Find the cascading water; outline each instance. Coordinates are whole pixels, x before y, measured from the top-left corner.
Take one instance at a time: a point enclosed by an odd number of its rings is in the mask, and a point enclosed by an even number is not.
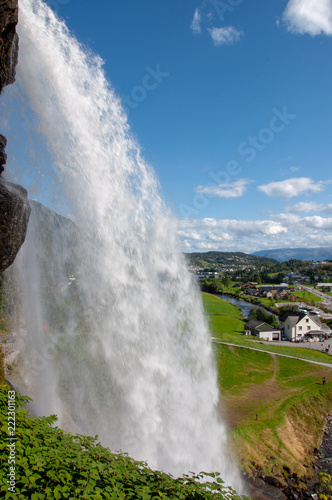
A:
[[[135,458],[148,461],[149,465],[178,475],[190,471],[219,470],[228,485],[241,489],[239,476],[228,455],[225,425],[218,418],[216,407],[219,400],[212,347],[200,300],[176,246],[174,222],[167,212],[160,196],[158,183],[152,170],[141,158],[139,148],[131,136],[121,104],[105,79],[100,60],[84,52],[65,26],[41,0],[20,0],[20,59],[17,78],[18,91],[34,112],[27,115],[46,139],[48,150],[62,187],[75,224],[35,205],[27,239],[17,265],[23,292],[23,322],[27,331],[22,380],[33,399],[35,413],[58,413],[60,425],[70,430],[98,436],[102,443],[112,449],[125,451]]]

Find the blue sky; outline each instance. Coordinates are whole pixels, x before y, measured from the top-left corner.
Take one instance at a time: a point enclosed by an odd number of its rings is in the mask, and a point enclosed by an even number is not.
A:
[[[154,168],[160,180],[163,195],[179,220],[179,235],[183,251],[221,250],[250,252],[266,248],[332,246],[331,150],[332,116],[331,84],[332,74],[332,0],[125,0],[49,0],[50,4],[66,22],[70,30],[81,42],[103,58],[105,71],[117,93],[122,97],[132,130],[142,148],[144,157]]]

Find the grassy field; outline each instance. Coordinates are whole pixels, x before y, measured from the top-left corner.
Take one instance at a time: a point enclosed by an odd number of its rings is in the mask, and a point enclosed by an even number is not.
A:
[[[295,296],[301,300],[302,301],[320,301],[323,299],[321,298],[315,294],[308,291],[295,291],[297,292],[293,292]]]
[[[251,342],[245,339],[237,308],[213,296],[203,293],[203,302],[208,316],[212,334],[225,342],[236,344],[236,346],[213,344],[217,362],[219,384],[222,396],[219,409],[227,423],[237,459],[248,472],[260,466],[267,476],[277,472],[285,474],[284,466],[290,467],[292,471],[302,476],[310,474],[306,466],[312,462],[312,452],[315,447],[319,447],[326,414],[332,409],[332,369],[298,360],[243,348],[239,346],[253,346]],[[304,355],[308,358],[326,362],[326,354],[297,347],[270,346],[254,343],[255,348],[271,349],[290,355]],[[322,385],[322,377],[326,377],[327,383]]]
[[[332,409],[332,369],[327,369],[298,360],[294,360],[264,353],[256,352],[241,348],[217,345],[215,349],[218,362],[219,383],[222,395],[221,410],[230,430],[231,439],[237,459],[248,472],[261,467],[267,476],[277,472],[283,474],[285,465],[301,476],[309,474],[306,466],[313,462],[313,449],[320,446],[326,415]],[[322,385],[322,379],[325,375],[327,381],[326,385]]]
[[[216,296],[205,293],[202,294],[203,297],[205,314],[210,315],[219,315],[228,316],[240,319],[244,318],[240,309],[229,303],[220,299]]]

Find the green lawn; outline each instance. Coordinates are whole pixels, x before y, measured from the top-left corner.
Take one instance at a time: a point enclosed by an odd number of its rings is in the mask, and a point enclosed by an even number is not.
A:
[[[258,298],[259,302],[263,305],[270,307],[274,307],[274,305],[275,301],[274,300],[272,304],[271,305],[271,300],[268,298]]]
[[[246,349],[236,348],[231,349],[226,346],[221,345],[217,345],[216,350],[218,357],[218,370],[220,386],[224,392],[230,391],[232,396],[244,394],[245,390],[253,384],[263,384],[273,375],[273,359],[271,355],[259,352],[250,351]]]
[[[296,291],[298,292],[294,292],[294,294],[295,296],[303,301],[321,301],[322,299],[316,295],[310,292],[306,291]]]
[[[205,314],[210,315],[223,315],[241,319],[243,318],[242,314],[240,309],[229,303],[213,295],[206,293],[202,293],[204,309],[205,310]]]
[[[235,334],[244,334],[244,321],[231,317],[214,315],[209,318],[209,322],[210,330],[213,332],[214,336],[224,341],[225,335],[230,334],[232,339]]]

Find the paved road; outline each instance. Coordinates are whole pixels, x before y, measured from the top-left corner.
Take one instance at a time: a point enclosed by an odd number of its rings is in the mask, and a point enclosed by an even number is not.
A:
[[[250,342],[263,344],[266,345],[293,347],[300,348],[304,348],[324,352],[329,349],[328,355],[332,356],[332,339],[324,340],[320,342],[302,342],[296,343],[288,341],[275,341],[271,342],[271,341],[256,340],[250,339]]]
[[[309,308],[315,310],[320,313],[319,319],[331,319],[332,317],[332,303],[330,304],[327,302],[316,302],[316,306],[312,307]],[[279,302],[281,303],[277,303],[274,305],[278,308],[280,308],[287,305],[294,306],[309,307],[307,303],[301,302]],[[320,303],[322,305],[331,311],[331,313],[326,313],[318,307]]]
[[[301,284],[300,286],[305,290],[312,293],[316,295],[320,298],[324,300],[322,300],[322,305],[330,310],[332,310],[332,297],[320,291],[316,290],[312,287],[308,287],[304,285]]]
[[[270,351],[265,351],[265,350],[252,347],[235,344],[224,342],[221,341],[215,338],[212,338],[212,342],[214,343],[226,345],[236,347],[244,348],[253,350],[270,354],[271,355],[283,356],[284,357],[295,359],[302,361],[331,368],[332,370],[332,363],[325,363],[299,358],[298,357]],[[288,342],[283,342],[282,344],[276,343],[273,342],[273,345],[284,345],[288,344],[295,348],[294,343]],[[296,347],[303,347],[305,346],[300,346],[296,343]]]

